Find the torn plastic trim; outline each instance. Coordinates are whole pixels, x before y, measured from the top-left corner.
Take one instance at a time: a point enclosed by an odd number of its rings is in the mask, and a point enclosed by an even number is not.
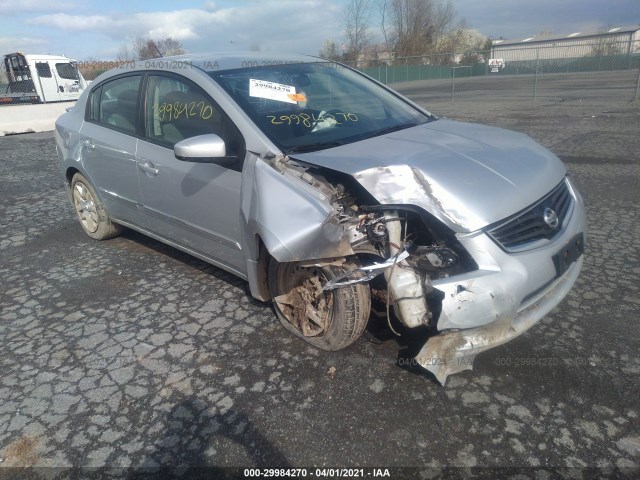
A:
[[[449,375],[473,369],[473,362],[477,354],[506,343],[520,335],[535,325],[565,297],[577,279],[583,263],[583,256],[559,278],[537,296],[523,304],[511,314],[506,314],[497,318],[494,322],[480,327],[456,331],[448,331],[429,338],[415,358],[416,362],[421,366],[432,373],[440,383],[444,386]]]
[[[394,255],[381,263],[376,263],[353,270],[340,275],[328,282],[323,287],[323,291],[331,290],[345,286],[360,283],[364,283],[376,277],[395,264],[409,257],[410,253],[405,250],[396,255]],[[348,280],[344,280],[354,275],[362,275]],[[314,266],[320,266],[323,264],[314,264]]]

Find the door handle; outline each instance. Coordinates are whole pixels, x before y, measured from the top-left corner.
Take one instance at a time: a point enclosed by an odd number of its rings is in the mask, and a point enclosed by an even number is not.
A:
[[[138,163],[138,168],[146,173],[153,175],[158,175],[159,172],[157,168],[154,168],[152,164],[150,162],[146,161],[142,163]]]
[[[85,139],[82,141],[82,145],[86,148],[91,150],[95,149],[95,144],[89,139]]]

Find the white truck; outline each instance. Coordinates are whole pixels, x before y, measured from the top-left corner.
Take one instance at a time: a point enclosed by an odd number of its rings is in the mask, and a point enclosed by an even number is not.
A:
[[[0,105],[6,104],[29,103],[45,103],[77,100],[83,91],[87,87],[87,83],[79,71],[75,61],[63,56],[14,53],[3,56],[3,69],[9,82],[0,91]]]

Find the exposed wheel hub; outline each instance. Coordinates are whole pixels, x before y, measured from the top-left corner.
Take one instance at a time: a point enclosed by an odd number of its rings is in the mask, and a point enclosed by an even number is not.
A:
[[[310,268],[300,267],[299,265],[291,268],[286,278],[287,288],[283,290],[289,292],[275,298],[276,303],[286,318],[291,323],[305,336],[319,336],[326,332],[330,323],[330,315],[333,305],[333,298],[331,292],[323,292],[322,288],[327,280],[319,267]]]

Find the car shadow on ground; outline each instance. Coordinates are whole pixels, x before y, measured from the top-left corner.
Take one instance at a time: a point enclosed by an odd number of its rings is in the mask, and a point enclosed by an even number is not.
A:
[[[396,317],[393,312],[393,308],[390,308],[389,322],[386,317],[384,305],[378,302],[376,308],[379,314],[372,312],[364,334],[365,339],[376,345],[380,345],[393,342],[398,351],[397,356],[396,366],[409,372],[422,377],[440,386],[434,375],[417,364],[414,359],[429,337],[435,334],[434,328],[424,327],[410,329],[403,325]],[[148,248],[156,252],[213,277],[230,285],[244,290],[248,302],[252,305],[260,308],[273,309],[270,302],[262,302],[256,299],[251,295],[248,283],[244,280],[224,270],[136,231],[125,228],[120,238],[141,247]]]
[[[363,336],[367,340],[376,345],[392,344],[397,351],[396,367],[424,378],[436,384],[440,385],[433,374],[416,363],[415,358],[428,339],[436,333],[432,328],[426,326],[409,329],[398,320],[393,311],[393,306],[389,310],[389,316],[387,320],[386,309],[383,304],[374,302],[374,307]]]
[[[262,469],[266,468],[291,469],[291,463],[278,448],[272,445],[244,413],[233,409],[228,410],[223,413],[204,399],[191,396],[177,401],[164,419],[164,430],[154,443],[154,450],[143,457],[136,468],[127,475],[128,480],[167,478],[212,479],[245,478],[244,468]],[[228,455],[224,448],[243,450],[247,463],[242,469],[223,467],[227,459],[238,454]]]
[[[250,292],[248,283],[235,275],[178,249],[168,245],[136,231],[129,229],[124,229],[119,238],[131,242],[137,246],[145,247],[179,262],[185,265],[198,270],[230,285],[244,290],[248,300],[251,305],[263,307],[264,308],[269,306],[269,304],[255,299]]]

